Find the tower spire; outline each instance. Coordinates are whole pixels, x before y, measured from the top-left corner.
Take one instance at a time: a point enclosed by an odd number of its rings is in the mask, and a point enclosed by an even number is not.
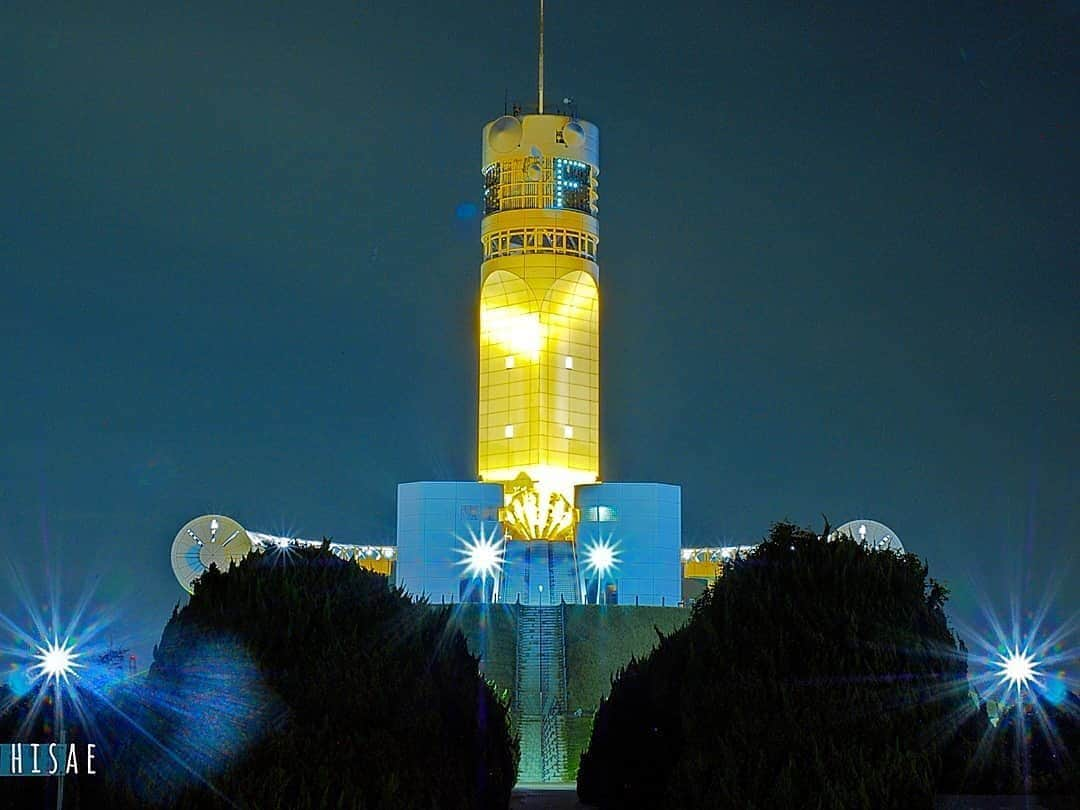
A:
[[[538,114],[544,114],[544,0],[539,0],[539,20],[538,51],[539,55],[538,66]]]

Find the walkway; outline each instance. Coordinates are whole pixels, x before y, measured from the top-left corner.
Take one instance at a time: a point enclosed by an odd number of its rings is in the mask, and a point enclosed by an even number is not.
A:
[[[545,783],[528,785],[520,784],[514,789],[511,799],[510,806],[511,810],[587,810],[593,806],[583,804],[578,800],[575,783]]]

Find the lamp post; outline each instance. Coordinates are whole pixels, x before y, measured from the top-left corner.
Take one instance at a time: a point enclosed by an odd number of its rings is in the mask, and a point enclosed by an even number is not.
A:
[[[66,747],[67,737],[64,716],[64,684],[70,685],[70,678],[75,676],[75,670],[84,666],[75,661],[80,657],[67,638],[61,643],[55,636],[52,641],[40,646],[35,656],[38,662],[35,667],[45,679],[45,687],[51,685],[53,689],[53,716],[54,727],[59,731],[60,743],[66,757],[67,753]],[[65,767],[59,774],[56,795],[56,805],[59,809],[63,803]]]
[[[57,787],[56,800],[56,810],[60,810],[63,806],[64,786],[64,781],[66,770],[66,766],[60,773]],[[60,727],[60,747],[63,752],[65,757],[68,755],[66,744],[67,740],[66,727]]]

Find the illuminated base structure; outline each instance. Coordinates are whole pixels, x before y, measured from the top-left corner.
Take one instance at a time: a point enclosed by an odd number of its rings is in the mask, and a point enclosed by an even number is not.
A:
[[[564,540],[516,539],[501,518],[507,513],[502,485],[472,482],[411,482],[398,486],[397,559],[396,581],[410,593],[427,597],[433,603],[479,602],[530,605],[587,604],[678,606],[682,600],[681,529],[681,488],[659,483],[610,483],[578,485],[575,489],[575,536]]]
[[[577,608],[596,612],[641,611],[642,625],[649,631],[657,619],[649,610],[671,610],[681,605],[682,579],[681,542],[681,488],[662,483],[585,483],[574,486],[572,508],[557,494],[541,494],[534,487],[482,482],[412,482],[398,485],[396,581],[409,592],[436,605],[457,604],[459,611],[471,607],[484,612],[477,626],[487,629],[467,636],[486,673],[495,678],[490,647],[512,648],[513,667],[505,666],[502,686],[511,692],[511,717],[520,742],[519,781],[524,782],[556,782],[574,778],[579,752],[573,732],[591,719],[595,706],[580,706],[569,686],[576,676],[567,635],[568,609]],[[601,659],[607,650],[625,652],[618,642],[602,644]],[[684,620],[673,611],[672,624]],[[501,633],[492,625],[507,622]]]
[[[756,545],[719,546],[694,548],[678,546],[680,530],[680,487],[654,483],[610,483],[579,486],[576,499],[578,541],[512,540],[498,517],[504,513],[502,486],[475,482],[415,482],[398,485],[398,545],[388,546],[331,542],[328,548],[337,556],[380,575],[435,604],[481,603],[534,606],[566,604],[680,607],[687,605],[722,574],[724,563],[752,552]],[[321,541],[246,531],[231,517],[204,514],[181,527],[172,546],[173,569],[179,583],[188,593],[211,562],[224,567],[251,552],[320,546]],[[904,546],[893,530],[877,521],[862,519],[847,522],[828,536],[829,541],[845,536],[879,550],[888,549],[904,554]]]

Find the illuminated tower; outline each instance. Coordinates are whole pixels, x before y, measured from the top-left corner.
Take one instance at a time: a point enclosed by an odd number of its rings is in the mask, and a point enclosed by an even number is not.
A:
[[[600,171],[598,128],[574,114],[545,113],[543,89],[543,4],[541,0],[537,113],[502,115],[482,128],[483,207],[479,321],[478,482],[415,481],[398,485],[397,582],[408,590],[437,602],[472,601],[514,603],[526,606],[593,603],[672,606],[680,602],[681,489],[667,483],[599,482],[599,460],[599,293],[597,184]]]
[[[570,115],[542,114],[505,115],[484,126],[483,135],[484,216],[481,227],[483,261],[481,268],[478,469],[482,481],[503,483],[506,494],[506,524],[511,534],[520,539],[572,539],[574,486],[599,480],[599,325],[597,183],[599,172],[599,132],[595,126]]]
[[[682,559],[693,565],[714,549],[687,549],[681,558],[681,488],[660,482],[599,482],[599,290],[597,192],[599,172],[599,130],[575,114],[545,113],[543,86],[543,0],[539,0],[540,22],[537,113],[504,115],[485,125],[482,134],[483,207],[479,330],[478,481],[419,480],[397,485],[396,547],[334,543],[330,549],[372,570],[395,575],[397,585],[434,603],[476,602],[514,604],[527,608],[569,604],[677,605],[681,598]],[[275,552],[307,541],[250,533],[223,515],[207,515],[184,526],[173,543],[172,563],[180,583],[187,589],[215,557],[243,557],[252,547]],[[529,699],[546,696],[549,704],[518,709],[534,717],[548,717],[559,690],[545,680]],[[541,639],[522,624],[523,672],[530,672]],[[214,547],[215,532],[233,537]]]

